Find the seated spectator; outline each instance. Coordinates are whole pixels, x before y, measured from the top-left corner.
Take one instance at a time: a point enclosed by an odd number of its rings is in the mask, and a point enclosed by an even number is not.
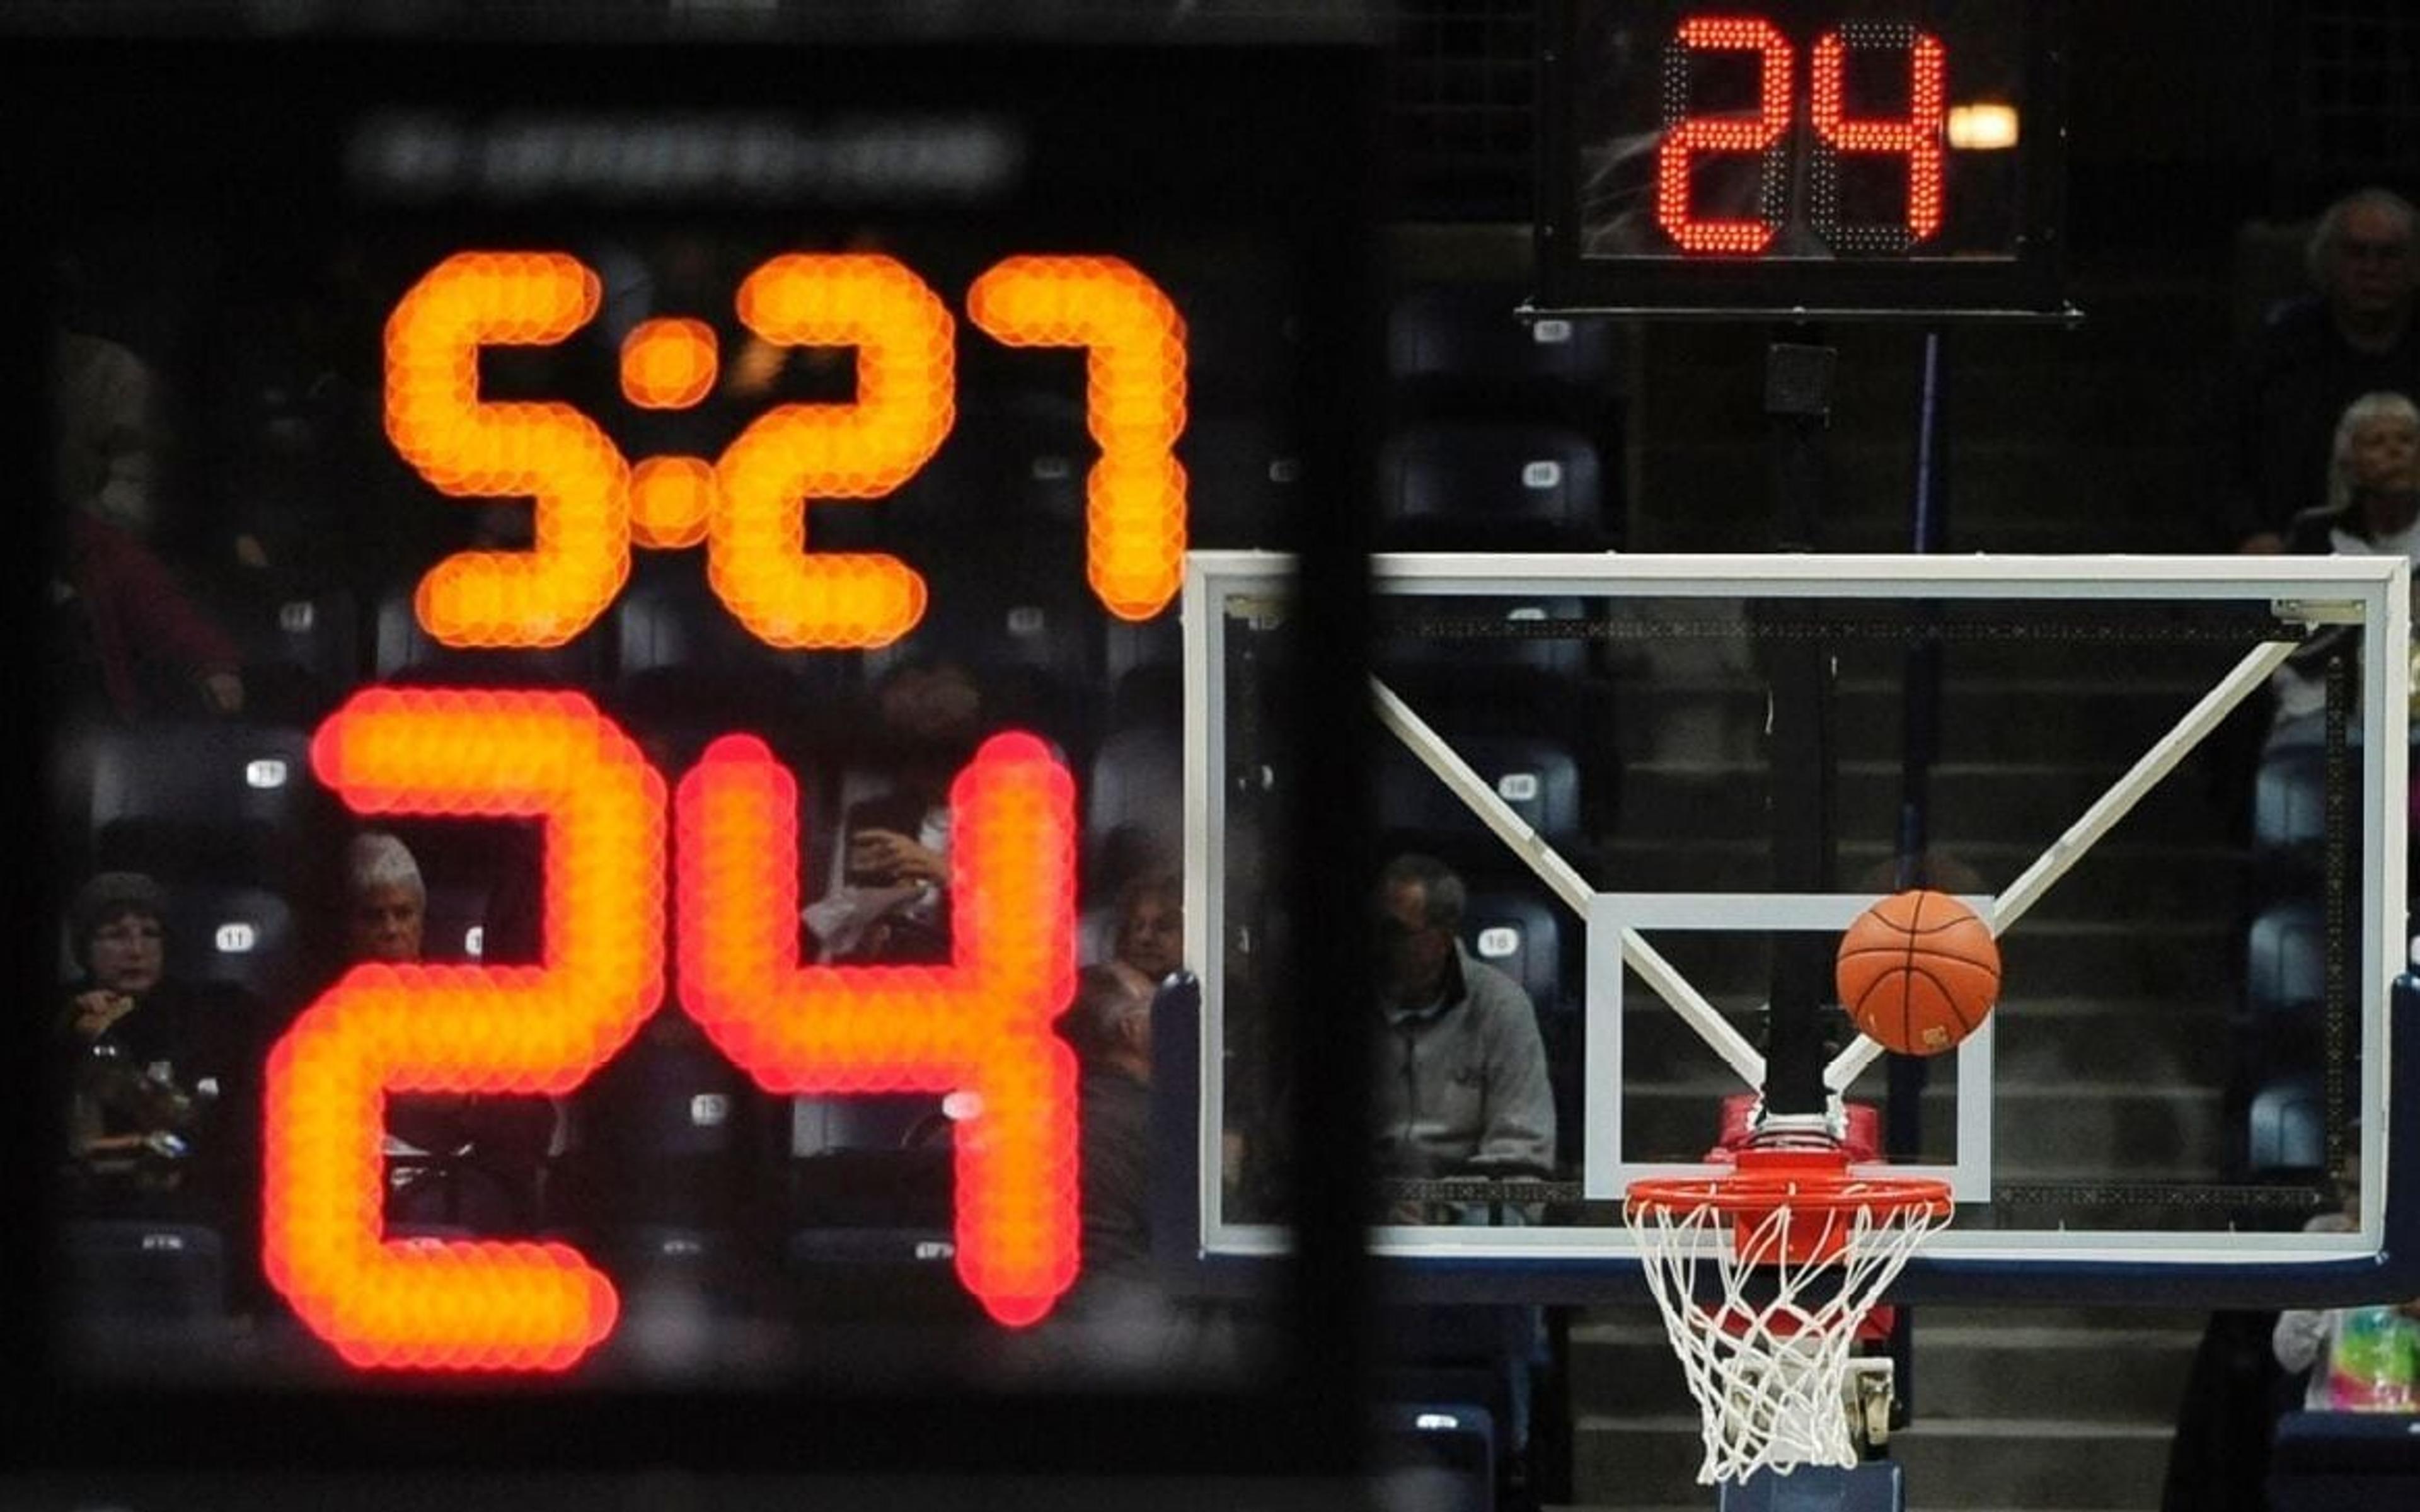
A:
[[[892,769],[892,786],[887,794],[853,804],[843,821],[844,870],[840,884],[802,912],[824,962],[939,964],[949,960],[948,789],[974,749],[981,731],[982,699],[970,672],[955,661],[910,661],[888,674],[877,692],[880,753]]]
[[[2242,552],[2282,552],[2294,517],[2323,502],[2317,492],[2324,473],[2331,425],[2356,396],[2382,391],[2420,397],[2420,331],[2414,324],[2415,293],[2420,291],[2420,250],[2414,247],[2416,210],[2400,195],[2375,187],[2346,195],[2322,213],[2305,252],[2315,293],[2280,308],[2268,320],[2255,345],[2238,358],[2230,400],[2222,411],[2229,472],[2224,486],[2228,543]]]
[[[94,516],[72,512],[63,523],[63,556],[54,573],[54,602],[60,620],[55,668],[66,708],[100,707],[125,722],[158,715],[235,715],[245,703],[240,652],[232,639],[188,597],[165,565],[129,529]]]
[[[421,1091],[389,1097],[384,1149],[387,1159],[386,1218],[388,1222],[461,1227],[484,1233],[530,1231],[537,1226],[542,1175],[556,1124],[553,1107],[542,1098]],[[392,834],[374,832],[356,836],[347,851],[344,907],[346,951],[352,964],[411,967],[421,963],[427,891],[417,862],[409,848]]]
[[[2302,1403],[2305,1411],[2420,1412],[2420,1299],[2351,1307],[2283,1310],[2274,1326],[2272,1344],[2278,1365],[2290,1374],[2309,1373]],[[2357,1157],[2337,1173],[2343,1206],[2339,1211],[2317,1215],[2305,1225],[2306,1231],[2350,1232],[2358,1227],[2361,1170]]]
[[[1062,1029],[1079,1057],[1081,1261],[1078,1280],[1058,1309],[1055,1335],[1074,1364],[1089,1369],[1133,1369],[1163,1379],[1170,1370],[1228,1363],[1237,1343],[1232,1320],[1222,1309],[1169,1296],[1154,1270],[1149,1200],[1153,982],[1130,965],[1111,963],[1084,967]]]
[[[263,1050],[259,1007],[235,989],[194,989],[168,978],[164,944],[165,893],[149,876],[132,872],[104,872],[92,877],[71,901],[70,942],[80,971],[56,1023],[56,1041],[67,1064],[70,1185],[77,1203],[109,1214],[177,1217],[243,1228],[249,1205],[240,1201],[255,1168],[257,1070]]]
[[[1546,1176],[1552,1171],[1556,1140],[1556,1118],[1543,1042],[1533,1006],[1518,982],[1466,953],[1458,936],[1468,897],[1462,880],[1435,858],[1406,854],[1388,865],[1381,879],[1378,1000],[1383,1018],[1374,1096],[1380,1169],[1396,1176]]]
[[[2348,406],[2336,422],[2327,476],[2326,505],[2295,517],[2288,536],[2288,549],[2301,554],[2400,555],[2420,563],[2420,406],[2402,393],[2383,392],[2362,395]],[[2272,739],[2319,717],[2324,706],[2323,661],[2344,643],[2343,636],[2324,635],[2308,643],[2273,680],[2278,703]]]
[[[1132,879],[1119,890],[1111,953],[1114,962],[1131,968],[1155,986],[1184,967],[1184,903],[1182,879],[1173,873],[1160,872]]]

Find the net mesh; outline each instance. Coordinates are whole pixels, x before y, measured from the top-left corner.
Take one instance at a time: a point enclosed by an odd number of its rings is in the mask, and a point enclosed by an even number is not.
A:
[[[1689,1184],[1661,1183],[1646,1196],[1635,1188],[1626,1208],[1654,1297],[1701,1415],[1704,1456],[1697,1477],[1700,1485],[1740,1480],[1761,1467],[1784,1475],[1800,1465],[1851,1466],[1857,1457],[1850,1427],[1849,1365],[1861,1323],[1923,1239],[1947,1223],[1952,1206],[1937,1183],[1875,1183],[1863,1200],[1854,1181],[1795,1211],[1786,1196],[1765,1211],[1743,1211],[1717,1179]]]

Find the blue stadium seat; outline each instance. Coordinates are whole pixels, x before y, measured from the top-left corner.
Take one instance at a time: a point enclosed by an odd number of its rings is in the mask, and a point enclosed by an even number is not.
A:
[[[1463,802],[1404,748],[1389,740],[1377,760],[1378,821],[1384,852],[1425,851],[1458,867],[1475,888],[1491,876],[1527,875],[1525,867]],[[1479,737],[1455,741],[1454,749],[1515,814],[1575,864],[1585,846],[1583,795],[1578,765],[1568,748],[1554,741],[1515,737]]]
[[[1256,419],[1195,416],[1178,443],[1177,454],[1187,476],[1187,541],[1195,548],[1289,548],[1294,512],[1300,507],[1301,449],[1298,443]]]
[[[1544,1015],[1566,995],[1566,964],[1559,907],[1521,892],[1489,889],[1471,892],[1462,933],[1463,942],[1472,955],[1514,979]]]
[[[1371,1471],[1379,1506],[1429,1509],[1435,1512],[1490,1512],[1496,1504],[1497,1433],[1496,1415],[1475,1401],[1389,1401],[1377,1406]]]
[[[2246,1008],[2257,1022],[2285,1018],[2315,1019],[2320,1009],[2324,985],[2324,921],[2322,906],[2314,900],[2292,900],[2273,904],[2255,918],[2247,936],[2245,969]]]
[[[2252,1098],[2247,1123],[2246,1170],[2254,1177],[2318,1173],[2326,1169],[2326,1139],[2319,1079],[2315,1072],[2300,1072],[2273,1080],[2260,1088]]]
[[[2256,775],[2253,834],[2255,846],[2265,849],[2285,849],[2314,844],[2323,839],[2325,815],[2325,750],[2310,745],[2286,745],[2264,750]],[[2356,764],[2345,775],[2348,795],[2357,799],[2359,770]]]
[[[1452,423],[1421,425],[1400,432],[1388,443],[1381,460],[1382,545],[1392,549],[1519,550],[1602,550],[1606,543],[1604,486],[1597,449],[1586,437],[1569,429],[1532,424]]]
[[[311,776],[308,734],[295,727],[211,722],[102,732],[92,740],[88,834],[97,866],[148,871],[164,883],[194,879],[276,884],[288,882],[305,856],[327,801]]]

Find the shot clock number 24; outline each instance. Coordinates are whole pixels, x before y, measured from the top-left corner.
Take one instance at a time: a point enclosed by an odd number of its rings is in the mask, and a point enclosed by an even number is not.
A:
[[[989,1314],[1012,1326],[1040,1319],[1074,1279],[1078,1262],[1076,1070],[1050,1024],[1073,992],[1076,838],[1071,778],[1042,740],[1014,732],[988,740],[952,787],[953,960],[941,966],[828,966],[798,960],[798,794],[794,778],[753,735],[723,735],[672,786],[589,699],[562,691],[368,688],[315,732],[311,761],[318,779],[357,812],[541,821],[544,830],[544,960],[537,965],[357,964],[300,1015],[273,1049],[265,1077],[263,1237],[266,1273],[308,1326],[356,1365],[445,1370],[561,1371],[611,1335],[619,1310],[613,1285],[572,1247],[556,1242],[388,1241],[380,1216],[382,1112],[390,1092],[566,1094],[612,1058],[663,1001],[667,908],[677,920],[670,969],[683,1008],[733,1062],[773,1093],[955,1092],[972,1112],[956,1125],[954,1202],[958,1275]],[[400,455],[443,494],[534,501],[534,548],[457,553],[427,574],[414,598],[420,621],[439,641],[463,648],[555,646],[581,633],[613,603],[637,549],[701,548],[719,601],[760,640],[799,650],[876,647],[898,640],[923,615],[924,580],[895,556],[811,550],[806,501],[877,501],[930,459],[954,424],[955,319],[940,296],[897,259],[868,254],[776,255],[749,273],[737,290],[741,324],[774,346],[853,347],[859,383],[852,402],[776,404],[715,455],[625,458],[597,422],[562,402],[488,402],[478,392],[483,347],[562,343],[597,315],[600,281],[573,256],[554,253],[468,252],[444,259],[401,298],[385,329],[385,429]],[[1179,586],[1186,535],[1186,478],[1173,451],[1185,423],[1186,331],[1176,309],[1151,279],[1117,257],[1014,255],[990,267],[965,291],[968,318],[1001,344],[1085,350],[1087,426],[1099,453],[1087,480],[1086,579],[1111,614],[1142,620],[1165,609]],[[657,318],[635,326],[620,347],[621,391],[634,406],[682,409],[711,392],[718,360],[708,326]]]

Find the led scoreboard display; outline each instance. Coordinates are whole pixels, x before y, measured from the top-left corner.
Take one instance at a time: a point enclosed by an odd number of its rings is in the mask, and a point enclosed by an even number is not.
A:
[[[1731,6],[1670,0],[1564,0],[1545,51],[1544,166],[1539,233],[1540,306],[1649,315],[2038,316],[2060,312],[2061,6],[2021,0],[1843,0]]]
[[[59,459],[52,550],[19,565],[20,643],[62,671],[51,703],[20,726],[25,834],[48,841],[25,873],[13,1059],[50,1077],[15,1113],[8,1273],[51,1288],[10,1317],[37,1397],[209,1381],[349,1394],[404,1383],[690,1386],[835,1381],[1015,1396],[1081,1372],[1087,1110],[1069,1026],[1084,916],[1110,906],[1118,855],[1083,813],[1091,764],[1177,656],[1176,600],[1190,546],[1269,547],[1337,577],[1302,632],[1352,640],[1360,556],[1347,522],[1295,495],[1351,474],[1365,338],[1356,136],[1327,117],[1360,66],[1342,54],[700,46],[631,51],[380,42],[46,46],[51,144],[7,239],[19,377],[18,455]],[[149,1063],[192,1116],[124,1182],[85,1161],[82,1047],[39,1002],[70,1001],[52,932],[87,878],[129,871],[161,884],[169,985],[211,972],[258,999]],[[398,1219],[399,1108],[538,1110],[548,1205],[521,1221]],[[426,958],[349,954],[334,889],[348,841],[370,829],[412,836],[433,899]],[[945,1156],[936,1228],[869,1264],[867,1205],[916,1201],[829,1152]],[[226,1258],[209,1327],[164,1329],[113,1278],[202,1252]],[[925,801],[919,886],[859,876],[861,813],[911,791]],[[887,954],[809,907],[855,888],[939,938],[933,952]],[[218,926],[219,951],[289,951],[274,972],[191,945],[186,911],[267,895],[293,930]],[[1213,1394],[1299,1375],[1259,1347],[1154,1383]],[[474,928],[436,934],[435,876],[446,856],[483,858]],[[816,1134],[869,1098],[932,1110],[881,1148]],[[156,401],[79,432],[85,361],[101,362]],[[665,1244],[619,1181],[685,1215],[729,1180],[738,1191]],[[1306,662],[1270,674],[1295,715],[1351,695]],[[627,1166],[665,1138],[719,1153],[644,1190]],[[87,555],[94,532],[147,593],[175,603],[118,607]],[[1280,845],[1243,907],[1303,908]],[[88,440],[125,486],[105,499],[66,482]],[[145,986],[119,1011],[167,1035],[173,994]],[[80,1442],[89,1412],[23,1420],[33,1441]],[[899,694],[943,669],[981,709]],[[654,1088],[633,1068],[712,1061],[715,1074]],[[818,1291],[880,1270],[865,1296],[839,1313]],[[644,1405],[627,1417],[629,1455],[661,1436]],[[127,1413],[137,1433],[179,1434],[178,1414]],[[103,611],[178,632],[127,639]],[[695,1289],[663,1302],[665,1258]],[[615,1125],[644,1096],[673,1114]]]

